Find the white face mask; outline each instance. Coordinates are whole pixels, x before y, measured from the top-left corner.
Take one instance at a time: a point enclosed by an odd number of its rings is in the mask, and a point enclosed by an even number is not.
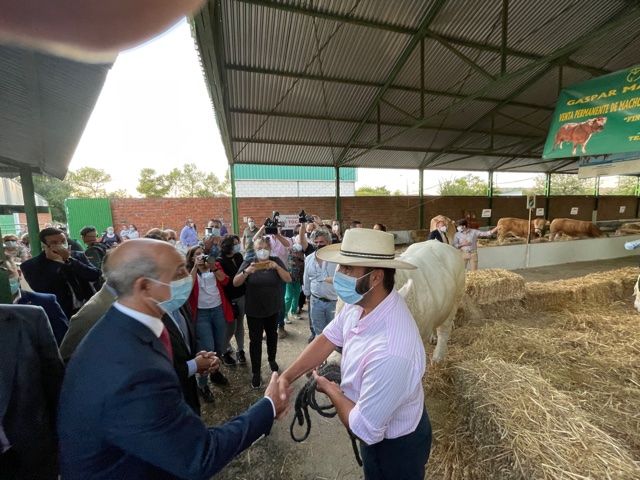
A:
[[[292,247],[293,251],[298,252],[302,252],[303,249],[301,244],[295,243]]]
[[[252,229],[255,227],[255,222],[251,221],[249,221],[248,224],[249,228]]]
[[[457,228],[456,228],[458,232],[462,232],[464,229],[464,227],[462,226],[457,226]]]
[[[439,231],[446,233],[447,231],[447,227],[443,225],[444,226],[439,227]]]
[[[266,260],[268,259],[270,255],[270,251],[266,249],[260,249],[256,251],[256,255],[257,259],[261,261]]]

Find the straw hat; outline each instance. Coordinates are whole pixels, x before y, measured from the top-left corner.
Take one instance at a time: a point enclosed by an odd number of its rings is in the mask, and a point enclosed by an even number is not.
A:
[[[402,269],[416,269],[416,266],[396,258],[395,253],[394,236],[390,233],[371,229],[359,228],[353,228],[345,232],[342,243],[327,246],[317,251],[317,257],[321,260],[343,265],[367,267]]]

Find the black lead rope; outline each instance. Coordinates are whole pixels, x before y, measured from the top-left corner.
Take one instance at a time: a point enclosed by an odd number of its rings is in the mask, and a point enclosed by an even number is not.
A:
[[[328,418],[332,418],[336,416],[337,412],[332,404],[319,404],[316,397],[316,381],[311,377],[297,395],[294,408],[295,414],[290,427],[290,433],[293,440],[297,442],[301,442],[307,439],[310,433],[311,427],[311,419],[309,413],[309,407],[323,417]],[[341,380],[340,366],[333,363],[328,363],[318,369],[318,374],[335,383],[340,384]],[[347,429],[350,437],[354,454],[359,467],[363,465],[357,446],[355,435]],[[301,437],[297,437],[294,432],[296,420],[299,426],[303,426],[306,422],[306,431]]]

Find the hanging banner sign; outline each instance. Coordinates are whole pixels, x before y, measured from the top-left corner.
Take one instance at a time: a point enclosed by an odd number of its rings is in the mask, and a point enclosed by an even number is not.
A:
[[[591,178],[600,176],[621,175],[636,174],[640,173],[640,152],[633,152],[629,153],[625,153],[608,155],[591,157],[585,157],[580,160],[578,172],[579,178]]]
[[[640,151],[640,65],[592,79],[569,87],[561,91],[557,102],[543,154],[544,159],[553,159],[580,156],[589,156]]]

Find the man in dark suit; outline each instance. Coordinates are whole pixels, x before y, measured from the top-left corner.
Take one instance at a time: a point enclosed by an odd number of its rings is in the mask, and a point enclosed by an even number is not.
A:
[[[91,282],[99,280],[101,273],[88,260],[83,253],[69,250],[66,236],[61,230],[54,228],[45,228],[40,232],[39,237],[43,247],[42,253],[20,265],[26,280],[32,289],[37,292],[54,294],[68,319],[96,292]]]
[[[0,305],[0,479],[23,480],[55,480],[58,474],[55,417],[64,369],[53,334],[44,310],[38,306],[18,305]]]
[[[434,239],[446,244],[451,244],[453,239],[448,238],[447,231],[447,227],[445,221],[438,221],[436,224],[436,230],[431,231],[428,237],[428,240],[434,240]]]
[[[160,318],[183,304],[190,291],[192,281],[182,256],[175,248],[165,242],[148,239],[136,239],[124,243],[111,253],[104,268],[108,284],[117,292],[118,300],[102,319],[91,329],[69,362],[62,389],[59,413],[59,428],[61,473],[64,480],[132,478],[139,480],[188,478],[193,479],[208,479],[226,465],[230,460],[260,437],[269,433],[274,419],[285,414],[291,390],[283,398],[278,395],[277,374],[273,375],[264,397],[241,415],[218,427],[207,428],[184,400],[179,381],[172,364],[173,351],[167,330]]]

